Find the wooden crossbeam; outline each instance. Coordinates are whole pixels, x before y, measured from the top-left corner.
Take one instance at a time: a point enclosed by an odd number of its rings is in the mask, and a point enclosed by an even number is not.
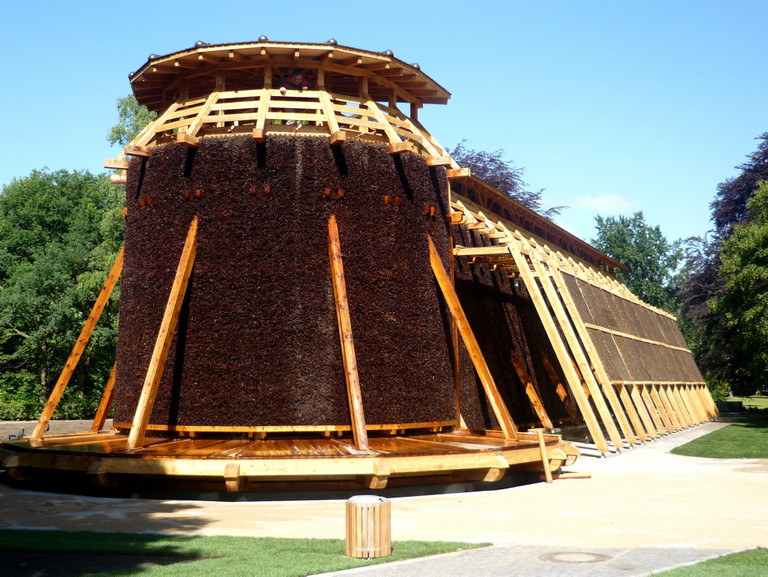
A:
[[[65,390],[78,362],[82,355],[99,318],[122,271],[124,248],[121,248],[115,261],[99,294],[91,312],[71,352],[42,412],[31,438],[37,441],[41,439]]]
[[[347,394],[350,412],[351,424],[355,447],[366,452],[369,448],[363,404],[356,361],[344,274],[338,227],[335,216],[331,215],[329,219],[329,255],[342,354]]]
[[[143,445],[147,427],[151,414],[184,298],[195,260],[198,222],[196,215],[191,222],[168,299],[149,365],[135,413],[127,445],[127,450],[133,450]]]
[[[116,362],[114,363],[104,391],[91,428],[92,431],[99,431],[103,429],[110,408],[113,400],[114,387],[116,372]]]
[[[518,439],[518,430],[498,390],[476,339],[456,293],[445,270],[430,236],[428,234],[431,267],[444,297],[472,360],[486,394],[504,435],[508,439]]]

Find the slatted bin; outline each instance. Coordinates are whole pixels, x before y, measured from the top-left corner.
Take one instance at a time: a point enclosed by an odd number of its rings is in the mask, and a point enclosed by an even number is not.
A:
[[[355,558],[366,559],[391,556],[391,504],[389,500],[379,496],[363,495],[350,498],[346,503],[346,555]]]

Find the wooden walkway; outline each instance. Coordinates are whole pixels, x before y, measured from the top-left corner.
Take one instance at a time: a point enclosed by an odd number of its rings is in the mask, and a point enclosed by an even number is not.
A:
[[[497,482],[513,467],[531,468],[550,473],[575,460],[579,452],[556,435],[545,435],[540,430],[518,434],[519,439],[505,439],[500,432],[458,430],[453,432],[406,436],[370,436],[368,450],[357,449],[352,438],[314,437],[299,438],[269,437],[263,439],[185,438],[166,439],[148,436],[143,446],[133,450],[129,449],[129,435],[115,431],[87,432],[47,436],[40,440],[28,438],[2,444],[2,448],[12,455],[3,462],[9,474],[17,480],[56,478],[55,471],[67,471],[86,475],[99,487],[130,486],[133,481],[160,476],[167,482],[221,484],[221,488],[231,492],[260,490],[261,486],[273,488],[275,483],[284,483],[287,489],[295,482],[315,484],[320,488],[360,487],[373,489],[384,488],[391,479],[397,484],[417,484],[447,479]]]

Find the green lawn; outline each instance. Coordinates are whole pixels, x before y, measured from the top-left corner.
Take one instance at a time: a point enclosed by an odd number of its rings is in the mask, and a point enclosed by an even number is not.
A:
[[[754,395],[749,397],[732,397],[725,400],[732,401],[742,401],[744,408],[768,409],[768,396],[762,395]]]
[[[752,417],[745,417],[743,421],[737,422],[673,449],[672,453],[680,455],[711,458],[768,458],[768,416],[764,414]]]
[[[721,557],[690,566],[680,568],[654,575],[669,577],[765,577],[768,572],[768,549],[758,548]]]
[[[60,574],[64,574],[66,555],[87,554],[90,562],[99,556],[105,560],[120,554],[122,567],[106,571],[99,570],[91,574],[106,577],[136,575],[151,577],[160,576],[193,577],[240,577],[244,575],[264,577],[295,577],[335,571],[378,563],[393,561],[483,546],[488,544],[406,541],[392,543],[392,556],[365,561],[346,557],[344,540],[328,539],[279,539],[273,538],[176,536],[111,533],[12,530],[0,530],[0,566],[4,551],[63,554]],[[179,563],[139,567],[142,562],[152,556],[179,557]]]

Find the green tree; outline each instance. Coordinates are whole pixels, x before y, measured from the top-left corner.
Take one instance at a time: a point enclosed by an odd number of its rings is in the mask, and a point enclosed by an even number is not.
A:
[[[118,98],[117,105],[119,116],[119,122],[110,131],[107,136],[107,140],[113,145],[117,144],[123,146],[129,144],[141,131],[146,125],[156,118],[157,113],[150,111],[144,106],[140,105],[133,95],[122,98]]]
[[[104,175],[96,176],[83,172],[35,170],[25,179],[16,179],[0,191],[0,418],[33,418],[47,398],[73,346],[122,243],[122,218],[123,192]],[[106,309],[79,363],[56,416],[87,417],[92,415],[114,359],[118,298],[115,293]]]
[[[768,388],[768,296],[768,181],[761,181],[756,191],[747,203],[748,218],[743,223],[734,225],[733,234],[723,243],[720,255],[721,265],[720,272],[726,289],[713,307],[724,316],[726,333],[728,337],[730,355],[725,359],[732,392],[738,395],[749,395]]]
[[[595,247],[628,267],[627,271],[616,271],[617,277],[635,294],[644,301],[654,306],[673,312],[678,308],[677,294],[680,280],[680,273],[678,269],[682,256],[681,241],[668,242],[662,233],[659,226],[652,227],[646,223],[643,213],[638,211],[630,218],[624,216],[604,218],[600,216],[596,217],[597,238],[591,241]]]

